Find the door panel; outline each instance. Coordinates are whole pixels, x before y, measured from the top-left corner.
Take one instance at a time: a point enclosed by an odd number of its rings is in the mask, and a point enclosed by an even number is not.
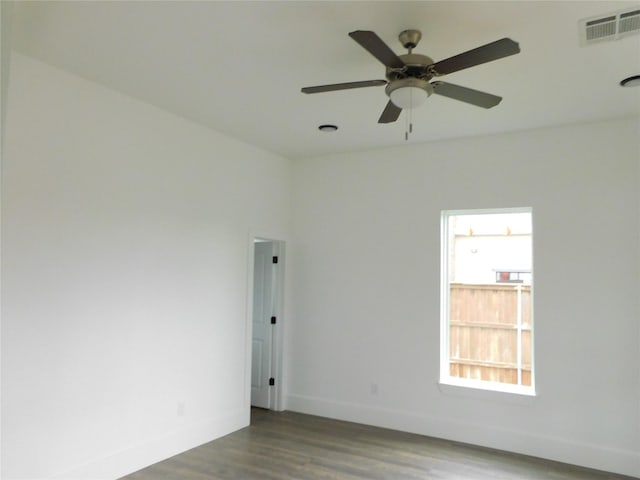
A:
[[[274,312],[274,284],[273,244],[269,242],[259,242],[254,245],[255,252],[254,269],[253,327],[252,346],[251,402],[253,406],[265,408],[272,408],[272,398],[269,380],[272,375],[272,356],[273,340],[271,318]]]

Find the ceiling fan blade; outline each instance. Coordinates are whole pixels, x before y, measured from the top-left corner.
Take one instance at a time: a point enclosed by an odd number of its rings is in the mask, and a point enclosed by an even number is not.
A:
[[[437,62],[432,65],[433,72],[437,75],[443,75],[502,58],[519,53],[520,49],[518,43],[508,38],[504,38],[488,44]]]
[[[401,68],[405,66],[404,62],[397,56],[377,34],[372,31],[358,31],[349,32],[349,36],[353,39],[387,67],[396,68]]]
[[[366,87],[386,85],[387,84],[387,80],[370,80],[366,81],[362,81],[342,83],[325,85],[309,87],[303,87],[300,92],[310,94],[349,89]]]
[[[390,123],[395,122],[398,118],[402,110],[400,107],[398,107],[389,100],[378,121],[378,123]]]
[[[503,98],[491,94],[461,86],[438,81],[431,84],[434,88],[434,94],[440,95],[488,109],[500,103]]]

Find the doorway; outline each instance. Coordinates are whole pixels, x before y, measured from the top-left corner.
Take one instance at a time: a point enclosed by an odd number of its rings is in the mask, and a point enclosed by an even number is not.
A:
[[[281,363],[283,292],[284,268],[284,242],[261,238],[255,238],[253,244],[254,255],[253,268],[251,358],[251,406],[272,410],[280,410],[281,386]]]

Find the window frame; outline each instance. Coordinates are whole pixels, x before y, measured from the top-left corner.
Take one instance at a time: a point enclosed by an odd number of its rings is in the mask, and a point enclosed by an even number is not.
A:
[[[532,225],[531,238],[532,263],[531,270],[533,276],[534,253],[533,242],[534,236],[533,207],[513,207],[511,208],[494,208],[470,209],[442,210],[440,215],[441,227],[441,272],[440,288],[440,373],[439,384],[443,387],[461,387],[465,389],[472,389],[506,393],[533,397],[536,396],[535,379],[535,361],[534,293],[534,282],[532,277],[531,286],[531,385],[529,386],[454,377],[450,375],[450,345],[449,341],[450,333],[450,305],[449,300],[450,294],[449,273],[450,261],[449,220],[450,216],[464,215],[502,214],[517,213],[530,213]]]

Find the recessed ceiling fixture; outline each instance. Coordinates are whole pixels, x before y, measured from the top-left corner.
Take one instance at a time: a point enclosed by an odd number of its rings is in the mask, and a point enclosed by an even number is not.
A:
[[[318,127],[319,130],[323,132],[334,132],[338,130],[338,128],[336,125],[328,124],[323,124]]]
[[[623,87],[633,87],[640,86],[640,75],[636,75],[623,79],[619,84]]]

